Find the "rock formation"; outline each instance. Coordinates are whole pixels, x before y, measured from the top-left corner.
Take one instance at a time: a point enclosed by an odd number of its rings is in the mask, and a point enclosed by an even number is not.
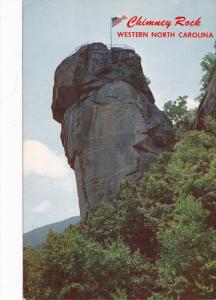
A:
[[[196,118],[193,124],[192,128],[200,130],[200,129],[204,129],[204,117],[208,115],[216,116],[216,71],[210,83],[207,88],[206,92],[199,106]]]
[[[154,98],[142,70],[140,57],[132,49],[116,48],[108,49],[103,43],[94,43],[83,46],[74,54],[64,60],[57,68],[55,74],[52,109],[54,119],[61,123],[62,127],[61,138],[69,164],[75,171],[82,222],[84,221],[90,208],[96,201],[112,201],[119,190],[123,177],[135,181],[139,179],[142,173],[161,151],[170,150],[174,139],[174,134],[171,122],[154,104]]]

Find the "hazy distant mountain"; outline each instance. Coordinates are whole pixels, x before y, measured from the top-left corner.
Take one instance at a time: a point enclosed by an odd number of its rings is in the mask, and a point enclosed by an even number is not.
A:
[[[28,246],[36,247],[40,246],[42,242],[46,239],[47,233],[51,230],[61,233],[62,232],[71,224],[76,224],[80,222],[80,216],[75,216],[62,221],[46,225],[35,229],[26,233],[25,232],[23,236],[23,240],[24,246],[30,245]]]

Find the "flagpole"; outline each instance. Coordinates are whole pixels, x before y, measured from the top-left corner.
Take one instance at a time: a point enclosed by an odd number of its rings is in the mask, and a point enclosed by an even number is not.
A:
[[[112,49],[112,17],[110,20],[110,37],[111,47]]]

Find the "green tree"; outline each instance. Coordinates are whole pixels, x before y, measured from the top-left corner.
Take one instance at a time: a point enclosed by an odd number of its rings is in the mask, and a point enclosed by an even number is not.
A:
[[[173,152],[161,154],[155,163],[149,166],[138,183],[124,182],[120,193],[112,204],[103,202],[96,204],[85,224],[70,227],[61,234],[50,232],[46,240],[40,249],[33,249],[28,247],[24,249],[24,292],[27,299],[131,299],[146,299],[157,300],[162,299],[173,300],[209,299],[213,298],[216,292],[216,151],[216,120],[212,117],[208,117],[205,122],[206,131],[188,131],[182,134]]]
[[[201,101],[205,94],[206,94],[206,90],[213,77],[215,72],[216,72],[216,40],[215,40],[213,52],[210,52],[205,55],[202,59],[201,64],[201,68],[203,72],[203,74],[201,80],[201,86],[200,90],[201,92],[196,99],[197,101]]]
[[[87,238],[94,239],[94,241],[98,242],[103,245],[109,244],[119,239],[119,233],[117,223],[116,209],[115,208],[111,203],[100,202],[98,203],[97,204],[93,206],[89,215],[88,221],[84,224],[83,225],[83,231],[84,231]]]
[[[205,91],[213,76],[216,71],[216,41],[215,39],[214,50],[215,51],[207,53],[202,59],[201,63],[201,67],[203,72],[203,75],[201,81],[202,88],[201,86],[201,91],[205,92]]]
[[[216,232],[206,226],[206,212],[202,208],[201,203],[197,202],[192,198],[189,197],[178,201],[175,210],[174,219],[171,223],[168,229],[160,231],[159,236],[162,245],[160,257],[157,264],[159,275],[158,286],[160,289],[160,298],[173,300],[180,299],[188,300],[195,299],[210,299],[214,297],[216,292]]]
[[[44,285],[43,276],[42,258],[42,254],[39,249],[35,249],[31,247],[24,247],[23,255],[24,259],[23,266],[23,283],[24,295],[28,295],[29,300],[30,299],[40,299],[41,295],[44,293],[44,289],[46,289],[46,286]]]
[[[165,103],[163,109],[165,113],[177,128],[188,129],[189,129],[192,122],[195,116],[196,110],[197,109],[189,109],[187,108],[187,104],[188,96],[180,96],[175,100],[173,101],[171,100]]]
[[[40,281],[36,281],[37,273],[36,273],[38,266],[33,263],[29,268],[29,252],[24,254],[25,258],[26,284],[28,288],[25,289],[25,297],[29,299],[108,299],[115,298],[120,292],[127,295],[128,299],[145,299],[150,294],[155,282],[155,273],[153,265],[137,251],[131,253],[130,249],[121,242],[114,242],[104,247],[100,244],[94,241],[87,239],[85,235],[81,233],[81,229],[77,227],[60,234],[53,232],[49,233],[47,239],[40,250],[37,250],[41,258],[39,261],[40,277]]]
[[[215,129],[216,125],[216,121],[210,116],[206,121],[206,127],[208,132],[200,131],[193,131],[189,132],[182,137],[176,148],[176,150],[173,154],[167,168],[167,174],[173,187],[174,195],[175,199],[188,197],[190,195],[203,204],[203,207],[209,211],[209,218],[208,216],[209,225],[216,227],[216,174],[215,169],[216,163],[216,154],[215,150],[216,144],[216,133]]]

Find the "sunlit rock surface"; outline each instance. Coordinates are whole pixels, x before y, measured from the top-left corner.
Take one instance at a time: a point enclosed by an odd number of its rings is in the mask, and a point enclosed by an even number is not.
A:
[[[83,222],[92,206],[96,201],[113,201],[124,178],[134,181],[139,179],[149,163],[153,162],[158,154],[163,151],[170,150],[174,141],[174,132],[170,120],[154,105],[155,101],[142,70],[140,57],[133,49],[116,48],[108,49],[103,43],[94,43],[83,46],[74,54],[63,61],[57,68],[55,74],[52,109],[54,119],[61,123],[62,127],[61,138],[69,164],[75,171],[77,183],[81,217]]]

